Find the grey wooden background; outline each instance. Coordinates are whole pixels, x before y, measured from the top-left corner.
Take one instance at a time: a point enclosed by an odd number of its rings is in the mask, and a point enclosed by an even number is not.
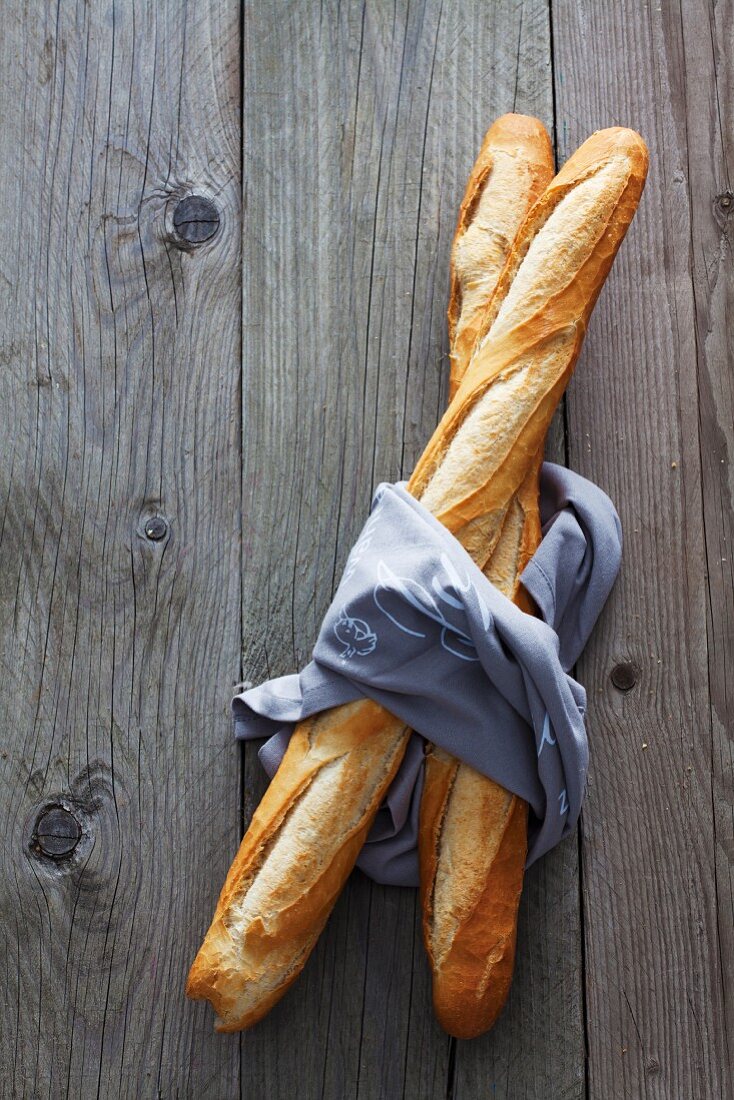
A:
[[[733,682],[734,390],[732,379],[733,0],[565,0],[282,2],[92,0],[57,4],[3,0],[0,42],[0,212],[6,232],[0,272],[0,908],[2,1097],[136,1097],[403,1100],[726,1099],[734,1094]],[[612,494],[626,535],[623,572],[578,672],[589,692],[592,777],[580,832],[528,874],[522,905],[516,978],[507,1010],[492,1034],[474,1042],[451,1042],[433,1021],[415,894],[353,876],[300,982],[264,1023],[244,1036],[215,1036],[208,1007],[185,1001],[182,984],[241,833],[265,786],[254,751],[233,744],[227,706],[235,683],[292,670],[307,657],[321,615],[377,482],[408,474],[445,401],[447,264],[457,205],[484,130],[500,112],[534,112],[551,128],[560,162],[595,128],[621,122],[639,128],[651,147],[651,171],[643,204],[595,313],[578,371],[553,434],[552,451]],[[71,858],[53,861],[32,847],[35,822],[48,804],[67,807],[83,834]],[[177,202],[193,192],[217,204],[221,228],[208,243],[184,248],[172,227]],[[635,687],[620,693],[609,676],[621,662],[636,666]],[[144,534],[154,514],[170,525],[160,542]]]

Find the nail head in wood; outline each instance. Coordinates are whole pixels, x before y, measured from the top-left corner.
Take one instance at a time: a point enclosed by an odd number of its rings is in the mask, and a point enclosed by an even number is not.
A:
[[[216,233],[220,224],[220,217],[216,206],[210,199],[197,195],[190,195],[178,202],[173,212],[173,225],[178,237],[192,245],[201,244],[211,239]]]
[[[35,847],[43,854],[52,858],[60,859],[71,854],[79,842],[82,832],[80,824],[70,811],[60,806],[50,806],[42,812],[35,827],[33,839]]]
[[[168,525],[165,519],[160,516],[153,516],[146,521],[145,526],[145,531],[146,537],[152,541],[160,541],[164,539],[168,532]]]
[[[615,688],[622,692],[627,692],[631,690],[637,682],[639,674],[638,670],[635,665],[629,662],[622,662],[615,666],[611,673],[611,681]]]

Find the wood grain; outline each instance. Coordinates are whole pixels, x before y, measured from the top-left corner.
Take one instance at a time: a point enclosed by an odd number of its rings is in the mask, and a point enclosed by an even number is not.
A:
[[[0,1097],[53,1097],[370,1098],[727,1098],[733,1093],[734,1005],[734,768],[730,679],[734,656],[734,391],[732,387],[732,0],[626,5],[536,0],[255,4],[205,4],[102,0],[56,7],[7,0],[0,39],[0,208],[9,231],[0,267],[0,758],[2,976]],[[652,149],[648,194],[598,305],[564,415],[554,425],[552,454],[602,484],[618,504],[625,532],[624,571],[577,673],[588,689],[592,771],[579,851],[570,839],[526,876],[512,998],[493,1033],[471,1044],[448,1041],[433,1019],[415,895],[353,876],[303,977],[262,1026],[244,1036],[214,1036],[206,1008],[183,1001],[183,982],[241,832],[266,785],[252,745],[240,758],[230,736],[229,701],[234,683],[293,670],[307,659],[324,609],[379,481],[407,475],[444,406],[448,371],[445,318],[449,252],[458,202],[484,129],[511,108],[554,122],[561,161],[595,128],[618,122],[639,127]],[[72,855],[44,856],[34,825],[49,804],[71,814],[82,830]],[[221,223],[210,238],[196,225],[184,240],[174,230],[175,203],[192,192],[214,201]],[[616,690],[609,673],[625,661],[640,670],[631,691]],[[152,516],[164,517],[163,538],[145,536]]]
[[[512,109],[533,112],[552,125],[548,5],[539,2],[446,5],[430,2],[417,5],[347,4],[302,5],[282,11],[276,27],[266,4],[245,7],[244,164],[246,215],[244,230],[244,439],[243,668],[248,682],[291,671],[306,662],[325,610],[378,482],[407,476],[444,407],[448,369],[446,322],[449,253],[460,197],[484,132],[497,115]],[[297,1077],[302,1097],[442,1097],[455,1087],[465,1097],[492,1075],[496,1096],[584,1095],[580,912],[576,845],[572,842],[532,873],[523,912],[522,946],[525,957],[502,1027],[479,1044],[454,1044],[437,1028],[430,1005],[430,983],[413,892],[382,888],[354,875],[304,973],[272,1015],[243,1037],[243,1095],[284,1096]],[[253,746],[246,747],[246,822],[265,787]],[[527,1023],[540,1003],[553,1008],[527,1045]]]
[[[706,575],[706,614],[709,700],[711,721],[710,772],[703,770],[698,782],[710,784],[713,819],[713,850],[720,974],[711,977],[720,983],[723,1014],[716,1016],[716,1046],[726,1052],[721,1077],[723,1091],[732,1091],[734,1036],[734,883],[731,876],[734,857],[734,704],[731,699],[731,682],[734,665],[734,489],[734,392],[731,367],[734,350],[731,319],[734,308],[734,265],[731,254],[734,241],[734,183],[730,166],[734,148],[734,89],[731,66],[733,9],[731,2],[707,6],[687,2],[682,11],[683,66],[691,226],[690,235],[697,360],[697,379]]]
[[[606,488],[619,507],[626,540],[622,574],[579,669],[591,696],[592,771],[583,824],[583,865],[590,1095],[594,1097],[729,1097],[731,1093],[731,974],[731,720],[726,701],[726,658],[731,655],[731,584],[725,541],[731,536],[731,397],[725,321],[732,283],[728,230],[715,224],[711,200],[725,188],[731,102],[722,115],[716,74],[730,50],[731,5],[627,5],[622,20],[612,5],[563,2],[552,8],[558,129],[564,153],[595,127],[617,121],[638,128],[651,146],[651,172],[642,206],[591,324],[585,355],[594,369],[579,372],[568,396],[570,463]],[[628,659],[641,670],[636,688],[623,695],[609,682],[611,667]]]
[[[239,20],[237,4],[139,3],[48,6],[11,0],[3,8],[0,68],[3,107],[0,204],[7,235],[0,281],[0,406],[5,414],[0,439],[0,808],[4,837],[0,859],[0,955],[3,977],[0,1040],[3,1097],[228,1097],[239,1075],[239,1051],[216,1040],[205,1017],[182,997],[185,974],[237,839],[238,791],[228,712],[230,688],[239,675],[240,561],[240,197]],[[173,242],[171,219],[177,200],[193,190],[214,200],[221,215],[220,233],[205,245],[185,252]],[[74,854],[61,862],[33,852],[30,840],[38,813],[49,802],[65,805],[83,826]],[[146,521],[157,514],[169,524],[162,540],[145,537]]]

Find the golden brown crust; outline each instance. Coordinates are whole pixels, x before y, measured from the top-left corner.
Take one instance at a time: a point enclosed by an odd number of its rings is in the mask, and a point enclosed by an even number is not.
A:
[[[581,346],[589,316],[639,201],[647,170],[647,151],[640,137],[632,131],[616,128],[595,133],[570,159],[531,210],[518,235],[486,315],[486,336],[481,339],[455,396],[420,459],[407,487],[420,500],[426,495],[463,422],[474,412],[483,396],[500,384],[515,396],[511,386],[522,370],[522,400],[506,412],[501,452],[489,477],[478,471],[432,511],[455,534],[482,516],[502,515],[523,480],[530,462],[540,449],[555,408],[569,380]],[[597,217],[587,230],[588,240],[570,271],[562,251],[556,251],[543,265],[538,294],[526,296],[526,307],[517,323],[501,315],[502,305],[509,305],[511,286],[521,277],[526,256],[566,197],[582,184],[603,172],[609,183],[589,204]],[[555,238],[562,239],[563,223],[554,225]],[[532,372],[535,361],[544,361],[544,370]]]
[[[403,757],[410,733],[400,721],[366,698],[323,713],[297,725],[281,765],[259,805],[227,875],[210,928],[190,970],[186,991],[194,999],[209,999],[217,1015],[216,1030],[231,1031],[252,1026],[270,1010],[300,973],[354,864],[385,793]]]
[[[525,216],[553,177],[553,156],[549,136],[539,120],[525,115],[508,114],[499,118],[487,132],[469,178],[460,208],[451,256],[448,320],[451,366],[449,397],[452,398],[464,373],[479,332],[484,310],[508,257],[512,243]]]
[[[535,614],[537,610],[532,599],[520,582],[520,576],[541,542],[541,525],[539,499],[539,481],[543,458],[544,447],[541,448],[531,464],[529,471],[518,492],[516,498],[522,510],[524,520],[521,541],[513,587],[510,597],[516,605],[528,614]]]
[[[431,959],[433,970],[433,1004],[438,1019],[445,1031],[458,1038],[473,1038],[491,1028],[504,1005],[511,982],[516,942],[517,913],[522,886],[526,854],[527,804],[520,798],[509,796],[496,784],[484,784],[484,795],[478,808],[483,812],[479,820],[487,824],[496,847],[488,873],[479,879],[480,890],[468,912],[464,914],[460,933],[452,938],[450,948],[441,960]],[[428,801],[428,808],[440,803],[445,784],[443,766],[429,756],[426,767],[426,786],[435,786],[437,790]],[[432,913],[424,898],[424,916]]]

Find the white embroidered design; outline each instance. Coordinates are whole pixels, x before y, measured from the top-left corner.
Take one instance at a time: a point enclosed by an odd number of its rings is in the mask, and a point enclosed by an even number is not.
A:
[[[361,619],[354,618],[348,615],[344,607],[340,616],[333,628],[338,641],[346,647],[340,655],[342,659],[350,659],[356,656],[364,656],[373,652],[377,643],[377,636],[371,629],[368,623]]]
[[[353,547],[347,560],[341,583],[347,582],[354,574],[362,558],[368,551],[373,540],[375,527],[378,523],[378,514],[373,512],[364,527],[357,541]]]
[[[564,788],[559,795],[558,798],[560,805],[559,815],[563,816],[567,814],[569,810],[569,805],[567,797],[567,792],[565,788]]]
[[[546,712],[542,733],[541,743],[538,749],[538,757],[540,757],[545,744],[554,746],[558,743],[551,733],[550,721],[548,713]]]
[[[464,603],[453,594],[473,591],[479,605],[485,630],[489,627],[490,619],[489,610],[468,576],[461,577],[445,552],[440,559],[446,577],[435,574],[430,583],[434,595],[418,582],[410,578],[399,576],[381,559],[377,567],[378,583],[373,590],[373,597],[378,608],[401,631],[414,637],[426,638],[426,617],[440,626],[440,644],[445,650],[465,661],[479,661],[472,638],[462,628]],[[462,614],[452,616],[460,622],[452,622],[450,617],[454,611]]]

